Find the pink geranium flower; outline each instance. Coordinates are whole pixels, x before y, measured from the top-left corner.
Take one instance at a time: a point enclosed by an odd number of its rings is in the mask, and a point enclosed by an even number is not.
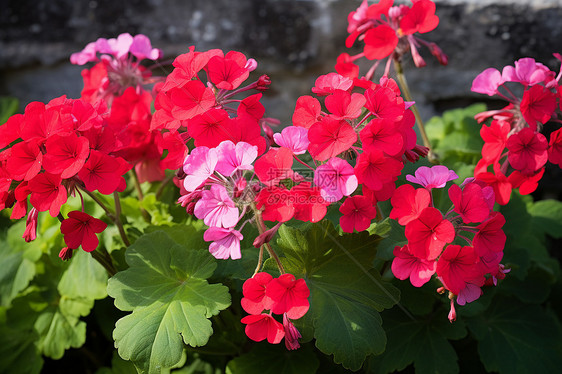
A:
[[[232,141],[228,140],[220,143],[216,148],[218,160],[215,170],[226,176],[230,176],[238,170],[252,170],[253,166],[252,164],[258,156],[258,147],[254,145],[251,145],[245,142],[239,142],[235,145]]]
[[[308,148],[310,143],[308,139],[308,130],[303,127],[294,126],[290,126],[283,129],[281,133],[275,133],[273,136],[275,143],[282,147],[290,149],[293,153],[297,155],[304,154]]]
[[[421,287],[430,280],[432,276],[436,271],[437,262],[433,260],[429,260],[421,259],[413,255],[408,248],[408,244],[402,247],[396,246],[393,252],[395,257],[392,263],[391,269],[396,278],[403,280],[409,278],[413,286],[417,287]]]
[[[204,241],[212,241],[209,247],[210,253],[217,259],[241,259],[240,242],[243,238],[243,235],[238,231],[231,228],[209,227],[204,234]]]
[[[355,176],[353,167],[346,161],[340,158],[332,157],[327,163],[320,166],[316,169],[314,177],[314,183],[321,188],[321,194],[324,199],[331,202],[339,201],[344,196],[348,196],[355,191],[358,185],[357,177]]]
[[[410,175],[406,175],[406,178],[409,182],[419,184],[428,189],[437,188],[442,188],[450,181],[458,178],[457,174],[453,171],[444,166],[440,165],[437,165],[430,168],[425,166],[419,167],[415,172],[415,176]]]
[[[213,184],[209,190],[202,191],[201,199],[197,202],[194,209],[194,213],[197,218],[202,219],[207,226],[212,227],[219,227],[230,228],[235,226],[239,219],[239,212],[224,186]]]
[[[502,78],[502,74],[495,68],[487,68],[482,72],[474,79],[472,84],[471,91],[479,93],[486,94],[490,96],[494,96],[497,92],[499,86],[503,84],[505,80]]]
[[[216,149],[210,149],[204,146],[200,146],[195,148],[186,158],[183,165],[183,170],[187,175],[183,182],[185,190],[192,192],[200,186],[213,174],[218,162],[218,157]]]

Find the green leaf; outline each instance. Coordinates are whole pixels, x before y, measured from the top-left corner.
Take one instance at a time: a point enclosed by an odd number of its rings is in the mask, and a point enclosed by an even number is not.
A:
[[[481,359],[487,370],[503,373],[557,373],[562,365],[562,352],[560,348],[561,337],[559,323],[554,316],[545,312],[539,305],[525,305],[511,298],[504,298],[496,297],[486,312],[474,318],[466,319],[467,326],[478,342],[478,351]]]
[[[533,203],[528,211],[533,218],[533,231],[548,235],[554,238],[562,238],[562,202],[554,200],[544,200]]]
[[[227,374],[312,374],[316,373],[319,366],[319,361],[310,346],[306,345],[294,351],[288,351],[283,344],[277,345],[261,344],[257,344],[250,352],[232,360],[227,364],[226,371]]]
[[[205,280],[213,274],[217,263],[207,250],[191,249],[187,245],[181,245],[176,242],[164,231],[156,231],[139,238],[126,252],[126,260],[130,267],[111,278],[108,285],[108,292],[115,300],[116,307],[124,311],[134,312],[117,321],[113,336],[120,355],[123,359],[133,361],[142,372],[156,373],[165,368],[170,368],[180,362],[184,348],[183,343],[193,346],[201,346],[206,344],[213,331],[209,319],[230,305],[230,297],[227,287],[219,284],[210,284]],[[186,226],[185,230],[190,231],[195,242],[201,240],[193,228]]]
[[[77,316],[64,314],[56,307],[50,307],[38,317],[35,323],[35,328],[39,335],[38,346],[43,354],[54,359],[60,359],[64,354],[65,350],[72,347],[77,349],[84,344],[86,337],[86,322],[80,321]]]
[[[72,298],[88,298],[93,300],[105,298],[108,295],[106,290],[108,277],[106,270],[88,253],[81,250],[75,252],[68,268],[64,273],[58,285],[58,290],[61,295],[65,295]]]
[[[36,332],[32,329],[15,329],[4,325],[0,325],[0,372],[5,373],[32,374],[36,374],[40,372],[43,364],[43,361],[36,345],[38,337]]]
[[[481,126],[474,118],[475,115],[486,110],[485,104],[475,104],[465,108],[445,111],[442,117],[433,117],[426,125],[426,132],[435,152],[439,155],[441,163],[451,169],[455,170],[461,181],[468,177],[473,176],[474,165],[481,157],[481,151],[483,142],[479,134]]]
[[[132,362],[121,359],[117,353],[118,352],[114,352],[111,363],[111,368],[104,367],[96,371],[96,374],[137,374],[137,370]]]
[[[452,324],[447,320],[447,311],[441,307],[440,312],[424,317],[417,317],[413,320],[399,310],[393,309],[383,314],[385,328],[388,338],[387,349],[382,355],[371,359],[371,372],[379,374],[391,373],[396,370],[400,371],[413,363],[417,374],[444,373],[458,373],[457,355],[448,339],[462,339],[467,333],[464,323],[457,321]]]
[[[9,118],[11,116],[17,112],[19,105],[18,99],[11,97],[0,97],[0,125],[3,125]]]
[[[380,237],[363,232],[358,234],[339,236],[330,222],[323,222],[312,226],[305,232],[285,226],[280,227],[278,244],[287,256],[282,260],[287,272],[294,274],[298,278],[304,278],[311,292],[309,299],[310,309],[306,316],[313,324],[316,345],[324,354],[334,354],[334,361],[351,370],[359,370],[367,355],[383,353],[387,339],[381,325],[382,321],[378,312],[395,304],[398,300],[398,290],[388,283],[381,281],[380,275],[372,269],[372,264]]]
[[[27,287],[35,275],[36,271],[36,267],[35,263],[41,256],[41,249],[34,242],[26,243],[21,237],[26,224],[22,221],[12,226],[8,231],[8,236],[6,240],[0,240],[0,262],[3,266],[0,266],[0,306],[9,307],[13,299],[22,291]]]
[[[150,214],[151,218],[151,224],[156,225],[174,225],[173,220],[173,216],[169,212],[169,206],[163,203],[156,199],[155,193],[147,193],[142,200],[139,205],[146,210]]]
[[[376,257],[379,259],[388,261],[394,259],[393,251],[396,246],[402,247],[408,242],[405,236],[405,227],[401,225],[395,220],[387,218],[384,222],[388,222],[390,229],[388,233],[380,243],[377,249]]]

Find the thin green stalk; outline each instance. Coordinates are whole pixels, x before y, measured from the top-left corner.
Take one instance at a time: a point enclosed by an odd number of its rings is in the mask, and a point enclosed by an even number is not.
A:
[[[418,110],[415,104],[411,106],[411,108],[416,120],[422,139],[424,146],[429,149],[428,160],[433,163],[438,163],[438,157],[431,149],[431,144],[427,135],[425,128],[424,123]],[[413,99],[406,80],[401,63],[394,59],[394,65],[398,79],[398,83],[401,89],[403,95],[406,100],[411,102],[414,101]]]
[[[258,273],[262,266],[263,260],[263,246],[264,245],[260,246],[259,251],[258,262],[253,275],[252,276],[252,277]]]
[[[79,188],[84,192],[105,211],[106,215],[113,221],[115,221],[115,214],[93,193],[84,188]]]
[[[174,174],[170,174],[162,181],[158,189],[155,194],[156,200],[159,200],[165,188],[169,183],[169,182],[173,180],[174,176]]]
[[[138,177],[138,176],[134,168],[130,170],[132,177],[135,190],[136,190],[139,201],[143,201],[144,197]],[[143,217],[146,222],[151,223],[150,216],[146,210],[142,207],[140,209]]]
[[[97,250],[93,250],[95,251],[90,252],[93,258],[104,267],[110,276],[114,276],[117,272],[115,268],[111,262],[109,262],[107,258],[101,253]]]
[[[251,207],[253,211],[256,218],[257,227],[260,234],[261,235],[265,233],[266,229],[261,213],[261,211],[257,209],[255,203],[251,202]],[[262,249],[264,245],[270,256],[270,257],[274,259],[279,269],[281,274],[284,274],[285,272],[284,268],[277,254],[268,242],[263,244]],[[262,265],[258,262],[258,269]],[[262,250],[260,247],[260,251]]]
[[[124,243],[127,247],[130,246],[130,242],[127,236],[122,223],[121,220],[121,207],[119,195],[117,191],[114,192],[115,209],[116,209],[114,222],[116,226],[117,226],[121,237]]]

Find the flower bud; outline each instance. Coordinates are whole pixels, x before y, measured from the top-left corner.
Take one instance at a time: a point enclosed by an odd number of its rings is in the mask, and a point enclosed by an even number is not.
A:
[[[257,86],[256,89],[261,91],[266,90],[268,89],[270,84],[271,84],[271,80],[268,75],[264,75],[260,76],[257,82]]]

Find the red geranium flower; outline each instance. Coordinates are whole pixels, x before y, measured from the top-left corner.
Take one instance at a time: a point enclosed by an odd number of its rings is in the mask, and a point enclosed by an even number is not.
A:
[[[292,117],[293,125],[302,127],[309,128],[318,121],[320,116],[321,108],[319,101],[315,98],[311,96],[305,95],[307,96],[302,96],[297,99],[296,106]]]
[[[264,310],[271,310],[272,301],[266,294],[266,288],[273,278],[269,273],[261,272],[254,275],[253,277],[246,280],[243,285],[243,294],[244,296],[241,300],[241,306],[249,314],[259,315]]]
[[[247,325],[245,328],[246,335],[251,339],[257,342],[267,339],[268,342],[272,344],[279,344],[285,335],[283,325],[277,321],[269,314],[260,314],[258,315],[249,315],[241,319],[241,322]]]
[[[371,200],[364,196],[356,195],[346,199],[339,209],[339,211],[343,214],[340,218],[340,226],[344,232],[351,233],[356,229],[358,232],[366,230],[370,226],[372,219],[374,219],[376,215],[376,209]]]
[[[451,222],[443,218],[442,213],[437,209],[429,206],[422,211],[418,218],[408,223],[405,229],[405,235],[408,240],[409,249],[414,256],[423,259],[432,260],[438,257],[446,243],[451,243],[455,237],[455,230]]]
[[[341,153],[349,149],[357,141],[357,135],[351,125],[346,120],[337,120],[329,117],[325,117],[320,121],[310,127],[308,135],[310,144],[308,149],[313,158],[320,161],[324,161]]]
[[[271,309],[274,314],[281,314],[286,313],[288,318],[293,319],[298,319],[305,315],[309,308],[309,303],[308,298],[310,295],[310,291],[305,282],[304,279],[296,279],[294,275],[290,274],[283,274],[273,280],[266,286],[266,295],[274,302]]]
[[[99,240],[96,234],[104,231],[107,226],[106,223],[83,212],[79,211],[72,211],[68,213],[68,218],[62,221],[61,226],[61,231],[64,237],[65,242],[68,248],[75,249],[82,245],[82,249],[87,252],[90,252],[96,249],[99,243]]]

